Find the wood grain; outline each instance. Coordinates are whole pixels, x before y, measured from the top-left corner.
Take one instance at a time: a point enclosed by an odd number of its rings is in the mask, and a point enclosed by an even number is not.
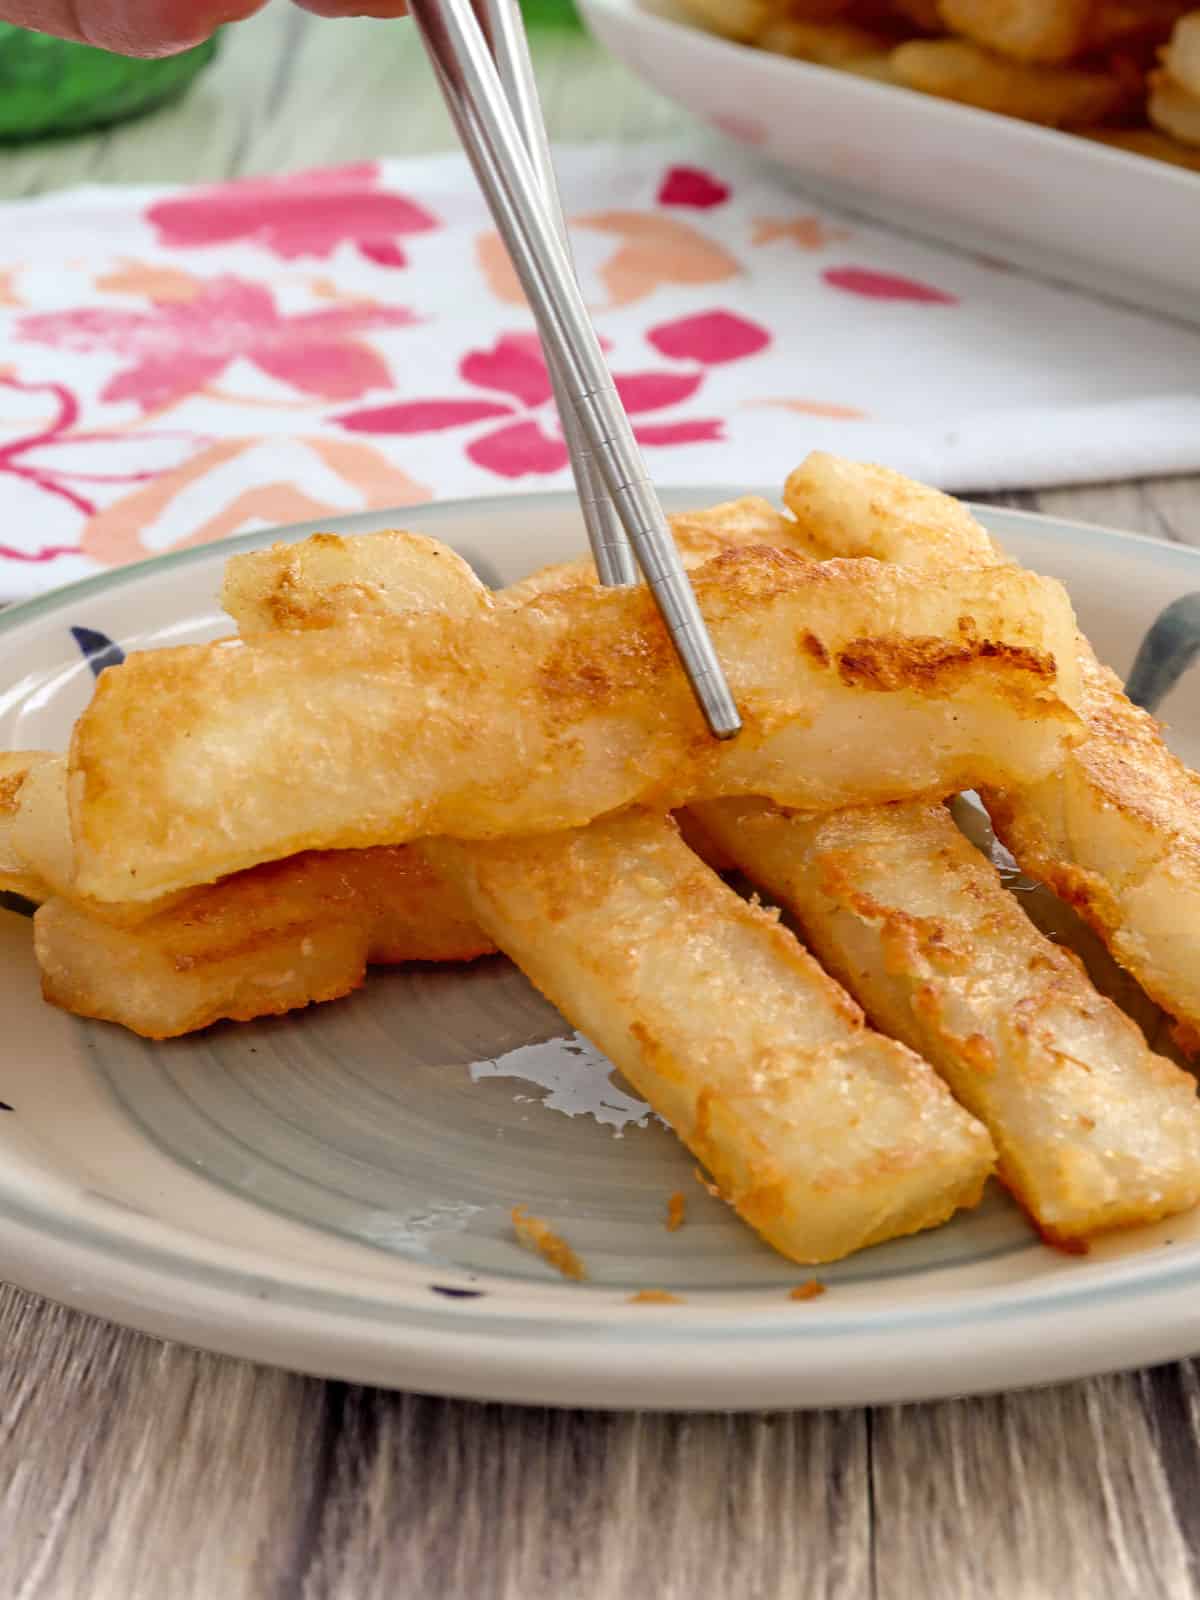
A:
[[[458,1404],[301,1378],[154,1342],[0,1286],[0,1595],[6,1600],[394,1600],[706,1600],[992,1600],[1185,1600],[1200,1595],[1200,1372],[1193,1363],[1029,1394],[867,1412],[737,1417],[617,1416]],[[185,101],[142,125],[2,156],[0,194],[19,195],[75,182],[206,179],[450,145],[449,131],[409,29],[366,22],[327,27],[280,5],[228,35],[220,63]],[[542,40],[538,63],[552,129],[558,138],[652,138],[688,121],[573,35]],[[1003,497],[1013,502],[1200,546],[1200,477]]]

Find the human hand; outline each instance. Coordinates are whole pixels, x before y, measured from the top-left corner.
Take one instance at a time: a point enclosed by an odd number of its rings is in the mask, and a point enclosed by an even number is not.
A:
[[[266,0],[0,0],[0,18],[13,24],[131,56],[158,57],[170,55],[200,43],[222,25],[244,19],[261,9]],[[356,16],[393,17],[405,14],[405,0],[296,0],[304,9],[324,17]]]

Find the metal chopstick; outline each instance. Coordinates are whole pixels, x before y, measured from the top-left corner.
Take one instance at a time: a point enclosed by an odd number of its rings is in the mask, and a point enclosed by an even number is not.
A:
[[[583,304],[568,257],[539,190],[538,180],[470,0],[412,0],[410,7],[463,144],[516,269],[565,394],[568,409],[576,417],[713,734],[729,738],[739,730],[741,721],[706,627]]]
[[[534,170],[545,207],[570,263],[571,249],[518,0],[473,0],[473,9],[491,53],[505,95]],[[547,364],[600,584],[607,586],[636,585],[638,570],[632,548],[605,486],[603,476],[570,401],[567,386],[551,351],[545,350]]]

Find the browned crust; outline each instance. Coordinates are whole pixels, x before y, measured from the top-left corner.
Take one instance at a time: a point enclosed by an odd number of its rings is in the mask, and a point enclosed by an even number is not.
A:
[[[978,707],[1036,724],[1039,744],[1072,738],[1075,725],[1039,636],[1057,639],[1070,615],[1058,587],[1013,571],[953,574],[938,583],[872,562],[810,563],[787,551],[755,547],[726,552],[695,573],[696,595],[731,671],[746,725],[742,738],[725,746],[707,736],[651,597],[643,591],[574,590],[471,618],[440,616],[353,618],[338,629],[283,634],[241,647],[195,646],[137,654],[103,677],[72,741],[71,800],[81,890],[110,900],[136,900],[307,848],[359,847],[440,833],[468,837],[566,828],[631,802],[672,807],[697,793],[747,792],[736,767],[750,762],[760,784],[763,742],[777,732],[809,725],[825,703],[821,677],[828,671],[837,689],[944,699],[971,683]],[[920,780],[896,779],[889,799],[1006,771],[1015,745],[953,761],[953,747],[938,743],[938,772]],[[948,647],[903,622],[917,607],[959,615]],[[789,791],[810,769],[796,764],[774,767],[794,803],[837,804],[839,798]],[[255,747],[244,730],[269,710],[277,736]],[[210,797],[201,805],[179,773],[201,768]],[[818,639],[831,664],[819,666],[811,640],[793,655],[799,633]],[[846,623],[878,614],[878,634]],[[969,717],[948,721],[977,742]],[[611,762],[595,760],[600,739],[614,751]],[[974,612],[989,619],[977,629],[966,620]]]
[[[974,640],[955,645],[938,638],[899,640],[864,638],[855,640],[836,653],[835,662],[842,681],[852,687],[868,687],[885,693],[915,687],[926,693],[947,693],[962,680],[974,663],[982,660],[995,661],[1051,686],[1056,676],[1055,656],[990,640]]]
[[[1065,756],[1061,798],[1054,800],[1054,779],[1031,791],[985,789],[985,799],[996,832],[1027,874],[1044,882],[1076,910],[1105,941],[1116,959],[1131,971],[1150,997],[1189,1029],[1200,1021],[1169,979],[1163,976],[1126,918],[1124,900],[1162,860],[1170,860],[1174,868],[1200,880],[1200,776],[1186,767],[1165,745],[1158,721],[1128,700],[1116,675],[1100,664],[1085,639],[1079,645],[1083,692],[1080,712],[1088,737]],[[1090,825],[1069,797],[1076,788],[1095,817],[1119,816],[1129,821],[1147,847],[1145,859],[1137,869],[1114,857],[1111,871],[1084,867],[1072,859],[1075,833]]]

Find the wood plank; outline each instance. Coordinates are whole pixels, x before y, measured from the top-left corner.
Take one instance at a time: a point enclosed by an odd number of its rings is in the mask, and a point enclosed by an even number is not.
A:
[[[120,1595],[125,1600],[256,1599],[293,1566],[315,1487],[326,1404],[321,1383],[153,1341],[0,1286],[0,1347],[3,1351],[0,1416],[0,1593],[15,1600],[69,1600]]]
[[[738,1417],[619,1416],[452,1403],[354,1390],[315,1561],[303,1590],[306,1600],[378,1600],[395,1595],[533,1600],[537,1597],[747,1597],[803,1596],[812,1600],[857,1600],[868,1593],[870,1548],[865,1417],[860,1413]]]
[[[1195,1592],[1185,1538],[1177,1520],[1154,1436],[1141,1403],[1137,1378],[1126,1376],[1030,1393],[879,1411],[874,1418],[872,1468],[878,1600],[903,1600],[922,1591],[922,1575],[936,1575],[936,1595],[1008,1600],[1017,1596],[1052,1596],[1054,1600],[1190,1600]]]

